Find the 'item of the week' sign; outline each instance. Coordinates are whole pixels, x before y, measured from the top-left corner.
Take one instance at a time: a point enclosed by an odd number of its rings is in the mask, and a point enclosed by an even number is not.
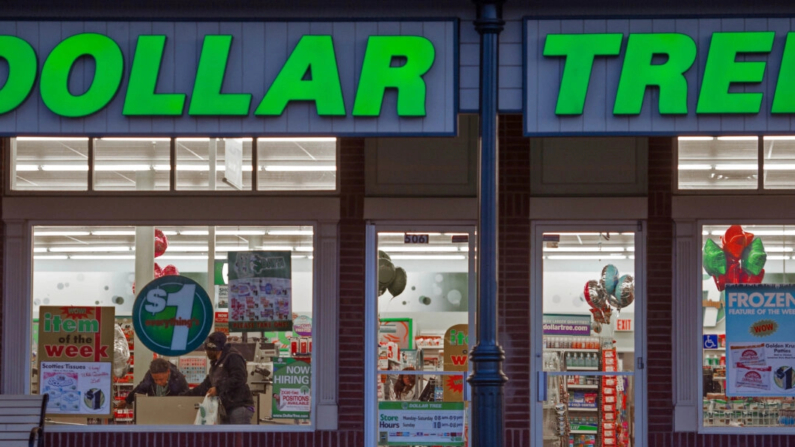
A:
[[[42,306],[39,310],[39,336],[38,357],[39,361],[48,362],[58,361],[63,362],[112,362],[115,318],[115,307],[74,307]]]
[[[795,34],[791,31],[790,19],[702,19],[609,20],[527,20],[525,30],[526,133],[532,134],[586,133],[655,134],[685,135],[689,133],[725,133],[791,130],[789,118],[795,111]]]
[[[795,396],[795,325],[791,324],[795,316],[795,285],[727,285],[725,290],[726,298],[726,364],[727,368],[726,387],[726,396]]]
[[[136,334],[141,342],[153,352],[165,356],[180,356],[196,350],[204,343],[213,325],[214,316],[212,303],[205,290],[197,283],[191,279],[183,276],[163,276],[147,284],[138,295],[133,306],[133,322]]]
[[[0,22],[0,57],[9,67],[0,67],[0,127],[4,127],[3,114],[18,112],[17,119],[35,109],[46,115],[4,132],[70,133],[75,124],[50,128],[46,121],[68,123],[78,118],[86,122],[85,130],[102,134],[158,131],[185,134],[267,132],[273,134],[398,134],[402,133],[455,134],[457,22],[450,20],[406,22],[114,22]],[[239,117],[228,124],[208,117]],[[90,120],[93,114],[102,114],[99,120]],[[157,124],[136,117],[154,118]],[[400,124],[415,123],[402,130]]]
[[[591,334],[591,319],[590,315],[571,315],[543,314],[543,335],[559,335],[588,336]]]

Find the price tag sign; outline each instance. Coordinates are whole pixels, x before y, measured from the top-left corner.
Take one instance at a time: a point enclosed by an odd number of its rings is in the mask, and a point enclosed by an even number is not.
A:
[[[200,347],[210,332],[214,318],[211,300],[205,290],[197,283],[189,278],[181,276],[164,276],[151,282],[144,287],[136,298],[133,308],[133,322],[136,333],[143,344],[155,353],[166,356],[180,356],[193,351]]]
[[[404,236],[404,244],[429,244],[429,234],[412,234],[406,233]]]

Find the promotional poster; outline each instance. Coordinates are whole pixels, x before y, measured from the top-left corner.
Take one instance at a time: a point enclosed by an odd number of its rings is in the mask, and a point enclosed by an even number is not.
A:
[[[795,396],[795,325],[791,324],[795,316],[795,285],[740,285],[726,284],[726,336],[727,396],[747,397],[752,396]]]
[[[464,402],[379,402],[378,428],[379,436],[379,445],[394,446],[464,446],[464,425],[465,415]]]
[[[293,327],[291,273],[291,251],[259,252],[228,252],[229,278],[229,331],[234,332],[291,331]]]

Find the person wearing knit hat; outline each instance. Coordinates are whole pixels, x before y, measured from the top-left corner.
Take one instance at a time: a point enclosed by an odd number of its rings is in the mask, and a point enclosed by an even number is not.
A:
[[[216,331],[209,335],[205,343],[205,351],[208,358],[211,362],[211,367],[208,375],[200,385],[185,394],[199,396],[203,395],[219,397],[222,408],[221,415],[221,424],[242,425],[250,424],[254,411],[254,404],[251,392],[247,384],[247,369],[246,362],[242,355],[229,344],[225,333]]]

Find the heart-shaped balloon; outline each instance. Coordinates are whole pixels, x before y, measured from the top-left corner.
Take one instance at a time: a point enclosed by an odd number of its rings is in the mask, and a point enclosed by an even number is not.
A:
[[[166,251],[168,247],[168,241],[166,236],[160,229],[155,229],[155,258],[162,256]]]
[[[732,225],[727,230],[722,238],[721,238],[723,250],[734,258],[738,259],[740,258],[745,247],[750,244],[754,237],[753,233],[745,232],[740,225]]]
[[[162,269],[162,276],[178,276],[179,272],[177,268],[173,265],[168,265]]]
[[[594,299],[598,299],[599,290],[601,287],[597,280],[590,280],[586,282],[584,290],[584,297],[589,306],[593,308],[599,308],[594,303]]]
[[[759,239],[754,239],[750,245],[743,251],[741,264],[744,271],[751,275],[759,275],[763,269],[767,259],[767,255],[765,252],[763,242]]]
[[[603,268],[602,273],[600,280],[600,284],[608,296],[609,295],[614,295],[616,286],[618,281],[618,270],[613,264],[608,264]]]

